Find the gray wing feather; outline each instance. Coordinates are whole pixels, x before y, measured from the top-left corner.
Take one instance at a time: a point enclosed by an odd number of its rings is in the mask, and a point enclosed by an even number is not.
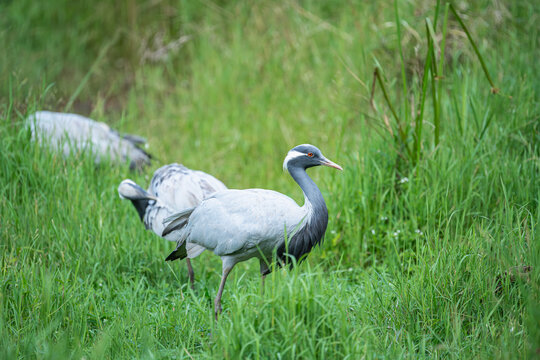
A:
[[[186,246],[187,257],[190,258],[194,258],[200,255],[205,249],[204,247],[191,243],[187,243]]]
[[[192,208],[185,210],[168,217],[164,219],[163,224],[167,226],[165,228],[163,231],[162,236],[165,236],[169,234],[174,231],[182,229],[187,222],[189,217],[195,208]]]
[[[144,146],[147,142],[146,138],[136,135],[124,133],[120,135],[122,136],[122,138],[132,143],[137,146]]]
[[[161,199],[169,207],[177,211],[199,205],[204,199],[216,192],[227,189],[223,183],[212,176],[201,171],[196,171],[189,169],[182,165],[178,164],[171,164],[162,167],[155,172],[148,190],[151,194]]]

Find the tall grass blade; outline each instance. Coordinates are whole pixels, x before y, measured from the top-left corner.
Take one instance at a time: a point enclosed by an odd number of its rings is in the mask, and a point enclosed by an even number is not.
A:
[[[453,5],[449,2],[449,7],[452,12],[458,21],[460,25],[466,34],[480,62],[482,68],[487,79],[491,86],[491,92],[495,94],[499,93],[500,89],[497,88],[492,80],[486,65],[480,52],[470,33],[468,29],[455,9]]]
[[[420,107],[419,114],[415,118],[415,140],[414,144],[415,156],[412,163],[416,163],[419,160],[421,155],[423,122],[424,118],[425,104],[427,93],[428,80],[432,63],[433,44],[429,36],[429,31],[427,25],[427,19],[426,21],[426,31],[428,39],[428,48],[427,52],[426,59],[424,66],[423,74],[421,86],[420,103]]]
[[[119,29],[115,33],[111,39],[100,50],[96,59],[77,87],[69,99],[64,108],[64,112],[69,112],[73,104],[88,81],[90,77],[101,63],[103,59],[106,55],[109,50],[118,40],[123,30]]]
[[[436,84],[439,78],[435,53],[434,44],[436,43],[436,39],[435,32],[429,18],[425,20],[427,29],[428,45],[428,49],[432,60],[431,63],[432,65],[430,69],[431,77],[431,88],[433,108],[433,112],[434,136],[434,144],[436,147],[439,143],[440,131],[440,97],[439,99],[440,94]]]
[[[375,68],[374,73],[374,79],[372,89],[372,101],[374,95],[375,88],[375,84],[378,83],[383,93],[384,98],[396,122],[397,126],[398,134],[401,145],[406,151],[409,158],[413,158],[413,153],[407,144],[407,135],[402,126],[402,123],[394,108],[390,99],[383,80],[380,73],[379,68]],[[372,102],[372,107],[374,107]]]
[[[408,100],[407,102],[408,94],[407,80],[406,77],[405,64],[402,46],[401,40],[402,42],[401,26],[398,8],[398,1],[394,0],[394,6],[396,26],[397,36],[397,40],[400,58],[401,68],[402,81],[403,93],[402,92],[403,99],[402,104],[403,102],[404,110],[406,115],[405,116],[409,113],[408,108]]]
[[[444,75],[445,50],[447,33],[447,27],[448,13],[450,4],[448,2],[445,6],[445,10],[444,15],[442,29],[442,36],[440,48],[439,71],[439,80],[441,80]],[[442,83],[443,82],[439,81],[439,90]]]

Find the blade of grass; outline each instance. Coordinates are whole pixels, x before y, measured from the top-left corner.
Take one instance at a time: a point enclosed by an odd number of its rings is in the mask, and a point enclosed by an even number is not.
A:
[[[458,21],[460,25],[466,34],[479,60],[485,75],[491,86],[491,92],[495,94],[499,93],[500,89],[497,88],[492,80],[486,65],[476,45],[468,29],[465,25],[452,4],[449,2],[449,7],[452,12]]]
[[[123,30],[119,29],[115,33],[111,40],[102,47],[96,59],[71,96],[68,101],[64,108],[64,112],[68,112],[71,108],[73,104],[88,81],[90,77],[94,72],[105,56],[110,48],[117,42],[122,31]]]
[[[478,137],[479,142],[483,137],[491,122],[494,116],[494,113],[489,111],[489,109],[485,112],[484,116],[482,129]]]
[[[374,78],[372,90],[371,101],[372,106],[374,109],[372,100],[374,95],[375,87],[377,81],[382,90],[386,103],[393,115],[396,122],[398,131],[399,137],[403,146],[406,150],[410,158],[414,157],[413,156],[412,150],[407,146],[406,135],[402,127],[402,123],[393,106],[390,100],[383,80],[381,76],[378,68],[375,68],[374,73]]]
[[[428,77],[430,72],[432,59],[431,55],[433,51],[433,44],[429,36],[429,31],[426,19],[426,32],[428,39],[428,48],[426,60],[423,73],[421,93],[420,110],[419,114],[415,118],[415,140],[414,145],[415,155],[414,160],[415,164],[420,158],[421,152],[421,141],[422,137],[423,123],[425,107],[425,102],[427,95],[427,89]]]
[[[435,144],[437,146],[439,142],[440,130],[440,120],[442,108],[441,104],[443,103],[442,96],[443,96],[442,87],[444,76],[445,49],[446,41],[448,13],[449,5],[450,4],[446,4],[444,14],[442,28],[442,36],[440,48],[440,57],[439,62],[438,71],[434,79],[436,80],[437,84],[437,106],[439,111],[436,117],[437,121],[436,127]],[[461,132],[461,120],[459,119],[458,125]]]
[[[6,119],[11,117],[11,112],[13,104],[13,93],[12,82],[12,78],[10,75],[9,80],[9,82],[8,87],[9,85],[8,92],[8,106],[6,112],[4,116]]]
[[[434,45],[436,41],[435,32],[429,18],[425,20],[426,22],[427,33],[428,39],[429,49],[431,60],[432,58],[430,72],[431,70],[431,77],[432,97],[434,117],[433,121],[434,125],[434,143],[436,147],[439,143],[440,131],[440,117],[439,113],[440,107],[440,92],[437,91],[437,87],[436,83],[438,78],[438,74],[437,65],[434,48]]]
[[[394,3],[395,16],[397,35],[397,39],[398,45],[401,64],[402,85],[403,89],[403,99],[405,115],[409,113],[407,98],[408,91],[405,67],[405,63],[404,59],[402,46],[401,41],[402,38],[401,33],[401,28],[397,2],[397,0],[395,0]]]
[[[460,135],[463,135],[463,127],[462,123],[463,121],[459,107],[457,99],[455,93],[452,97],[452,103],[454,110],[455,116],[456,114],[457,124],[458,130]]]
[[[434,22],[434,27],[436,27],[437,26],[439,10],[440,8],[440,0],[437,0],[435,11],[434,21],[433,24]]]
[[[444,64],[445,54],[445,49],[447,30],[447,24],[448,16],[449,4],[447,3],[445,7],[445,11],[443,20],[442,31],[442,37],[440,49],[441,50],[439,64],[439,78],[443,77]],[[443,83],[439,82],[439,86]]]

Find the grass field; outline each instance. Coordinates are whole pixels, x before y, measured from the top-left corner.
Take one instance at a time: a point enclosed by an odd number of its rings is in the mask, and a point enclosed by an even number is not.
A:
[[[0,358],[49,359],[199,358],[366,359],[432,358],[525,359],[540,357],[540,133],[539,6],[536,0],[453,2],[467,32],[445,4],[423,0],[394,2],[338,1],[120,1],[14,0],[0,3],[0,127]],[[196,290],[189,289],[184,262],[165,263],[164,259],[175,246],[144,230],[130,203],[119,200],[115,187],[127,176],[146,186],[155,168],[174,161],[215,175],[231,188],[269,187],[303,202],[302,191],[282,169],[283,157],[292,146],[311,142],[346,170],[340,172],[317,168],[309,171],[325,196],[331,214],[325,240],[296,270],[279,269],[268,276],[263,296],[257,261],[242,263],[233,270],[223,296],[224,313],[218,322],[213,321],[213,300],[220,280],[221,261],[208,252],[194,260]],[[128,167],[95,166],[87,153],[67,159],[33,145],[22,123],[27,114],[39,109],[76,112],[148,138],[156,162],[144,173],[130,174]],[[382,74],[371,103],[374,68]],[[467,31],[479,49],[487,75],[468,37]]]

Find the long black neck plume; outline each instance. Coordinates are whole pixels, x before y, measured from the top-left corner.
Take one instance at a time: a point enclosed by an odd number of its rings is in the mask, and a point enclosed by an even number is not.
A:
[[[140,220],[144,222],[144,216],[146,212],[146,210],[151,200],[153,203],[153,200],[145,199],[131,199],[132,204],[133,204],[137,211],[140,218]]]
[[[305,198],[305,202],[304,207],[307,211],[306,216],[299,228],[292,236],[288,238],[288,242],[281,244],[277,250],[277,255],[281,262],[292,265],[290,256],[293,256],[298,263],[305,259],[307,253],[309,253],[314,246],[322,242],[327,227],[328,219],[328,211],[323,197],[319,189],[303,168],[292,166],[288,168],[290,174],[304,192]]]

